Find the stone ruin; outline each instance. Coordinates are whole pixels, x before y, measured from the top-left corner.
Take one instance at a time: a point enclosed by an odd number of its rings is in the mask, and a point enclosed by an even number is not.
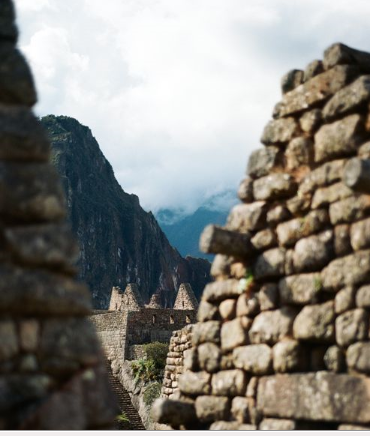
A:
[[[370,290],[370,55],[341,44],[334,44],[325,51],[323,61],[315,60],[304,70],[291,70],[282,80],[282,101],[275,106],[272,119],[264,129],[261,140],[264,147],[252,153],[247,167],[248,177],[242,181],[238,193],[242,203],[232,209],[225,227],[208,226],[202,234],[201,247],[206,253],[217,253],[211,272],[216,281],[205,287],[198,313],[198,323],[193,327],[192,348],[186,351],[184,374],[178,380],[179,391],[176,400],[157,400],[152,410],[155,421],[169,424],[175,429],[250,430],[327,429],[370,429],[370,343],[369,336]]]
[[[108,385],[103,357],[93,325],[86,317],[92,310],[90,293],[84,285],[75,281],[76,270],[74,264],[78,256],[78,248],[65,221],[66,211],[64,195],[59,178],[49,161],[49,142],[40,124],[31,109],[37,99],[31,72],[25,60],[16,47],[18,33],[15,24],[15,12],[11,0],[1,0],[0,7],[0,241],[0,430],[14,429],[73,430],[112,428],[113,419],[118,412]]]

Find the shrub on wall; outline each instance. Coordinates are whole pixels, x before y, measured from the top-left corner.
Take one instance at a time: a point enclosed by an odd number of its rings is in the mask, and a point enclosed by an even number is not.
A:
[[[156,399],[160,396],[161,390],[161,385],[159,382],[155,382],[148,385],[144,392],[143,398],[146,405],[151,406],[155,399]]]
[[[154,362],[155,366],[159,371],[164,370],[166,364],[166,360],[169,347],[169,345],[165,343],[157,342],[152,342],[154,343],[145,344],[144,346],[144,350],[146,354],[148,360],[152,360]]]

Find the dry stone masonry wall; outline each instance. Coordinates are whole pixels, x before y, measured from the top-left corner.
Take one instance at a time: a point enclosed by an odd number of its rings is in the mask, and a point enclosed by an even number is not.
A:
[[[310,63],[304,71],[292,70],[282,80],[283,97],[273,110],[273,118],[264,129],[261,140],[264,146],[251,154],[246,177],[239,187],[240,204],[232,208],[226,227],[208,226],[201,237],[203,251],[217,254],[211,271],[216,281],[206,286],[198,312],[198,322],[193,328],[191,358],[186,359],[184,373],[179,379],[179,399],[158,401],[152,409],[155,419],[176,428],[289,430],[294,429],[370,429],[370,342],[369,338],[370,290],[370,54],[358,51],[341,44],[334,44],[325,51],[323,60]]]
[[[1,0],[0,6],[0,248],[0,430],[13,429],[73,430],[109,428],[112,424],[116,411],[108,385],[101,351],[93,326],[86,318],[91,309],[90,294],[84,285],[74,280],[75,270],[74,263],[78,256],[78,248],[64,220],[66,213],[63,191],[57,174],[49,162],[49,143],[41,126],[31,110],[36,101],[36,93],[31,72],[25,60],[16,47],[17,33],[13,3],[9,0]]]

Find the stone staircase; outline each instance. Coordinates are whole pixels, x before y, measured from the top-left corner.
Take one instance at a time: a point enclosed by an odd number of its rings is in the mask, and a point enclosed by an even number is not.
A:
[[[118,379],[113,375],[111,367],[108,361],[106,361],[106,366],[110,385],[113,391],[117,398],[118,405],[121,411],[125,414],[129,421],[130,422],[125,422],[117,420],[115,424],[115,430],[146,430],[137,411],[132,404],[131,399],[128,393],[124,388]]]

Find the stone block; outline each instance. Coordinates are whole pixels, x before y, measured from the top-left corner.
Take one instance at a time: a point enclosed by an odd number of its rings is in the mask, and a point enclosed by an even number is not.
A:
[[[257,294],[260,308],[261,311],[272,310],[277,308],[279,300],[279,291],[277,285],[273,283],[267,283],[261,287]]]
[[[321,288],[321,274],[311,273],[309,274],[302,274],[285,277],[279,281],[279,290],[280,300],[282,304],[287,305],[285,304],[301,305],[317,303]]]
[[[257,201],[252,203],[246,204],[238,204],[232,208],[232,209],[227,220],[226,228],[229,230],[237,231],[242,233],[246,233],[250,231],[254,231],[263,228],[265,224],[266,220],[267,206],[264,201]]]
[[[281,81],[281,85],[282,93],[284,94],[290,91],[291,91],[303,83],[304,72],[301,70],[293,69],[288,72],[282,77]]]
[[[347,350],[346,357],[347,364],[349,368],[357,372],[361,373],[370,374],[370,342],[357,342],[357,343],[350,345]]]
[[[253,202],[254,198],[253,197],[253,179],[252,179],[248,177],[243,179],[240,183],[237,194],[238,194],[238,198],[243,202],[245,203],[249,203]]]
[[[253,431],[257,430],[257,426],[250,424],[243,424],[239,423],[236,421],[216,421],[210,426],[210,430],[213,431],[222,431],[220,430],[227,431]]]
[[[268,224],[273,225],[278,224],[290,218],[290,213],[287,208],[280,204],[271,208],[267,213],[267,220]]]
[[[195,406],[196,412],[198,419],[202,422],[211,422],[227,420],[230,414],[230,401],[228,397],[212,396],[203,395],[197,397],[195,402]]]
[[[248,399],[243,396],[237,396],[232,400],[231,409],[231,414],[234,419],[239,423],[246,423],[250,421],[249,410],[249,403]]]
[[[334,250],[337,257],[341,257],[351,253],[352,249],[350,238],[350,226],[347,224],[341,224],[334,227]]]
[[[337,373],[342,372],[345,368],[345,361],[346,361],[344,352],[338,346],[334,345],[330,347],[329,347],[325,353],[324,357],[324,361],[326,368],[330,371]]]
[[[272,350],[273,356],[273,368],[275,372],[292,372],[304,369],[303,361],[302,356],[303,356],[301,347],[298,341],[289,339],[287,339],[282,341],[275,344]]]
[[[211,393],[211,375],[204,371],[198,372],[186,371],[179,377],[178,381],[178,385],[182,393],[186,395],[206,395]]]
[[[246,390],[248,379],[245,372],[239,369],[233,369],[235,370],[220,371],[213,375],[212,380],[212,395],[232,397],[244,395]]]
[[[334,341],[335,333],[334,323],[335,319],[334,306],[334,301],[328,301],[327,303],[306,306],[302,309],[295,319],[293,327],[293,334],[295,339],[323,343],[331,343]]]
[[[314,77],[310,80],[284,95],[281,102],[275,106],[273,114],[274,118],[278,118],[293,114],[298,113],[313,107],[318,103],[325,100],[351,82],[358,74],[358,70],[356,67],[343,65],[339,65],[325,72]]]
[[[292,335],[293,324],[297,311],[291,307],[286,306],[273,311],[265,311],[256,316],[249,331],[249,338],[251,343],[256,344],[265,343],[270,344],[274,344],[284,338]]]
[[[295,119],[291,117],[279,119],[271,120],[265,127],[260,141],[264,144],[276,144],[289,142],[291,139],[299,133],[299,126]]]
[[[351,247],[356,251],[366,248],[370,247],[370,218],[368,218],[363,220],[353,223],[351,227],[350,233]]]
[[[304,214],[308,213],[310,210],[312,196],[309,194],[306,194],[302,195],[296,195],[295,197],[291,198],[286,201],[286,206],[291,214],[291,215],[295,217],[297,216],[301,217],[303,213]]]
[[[265,147],[252,152],[249,158],[247,170],[248,175],[252,178],[257,178],[265,176],[276,166],[278,166],[282,158],[281,154],[281,150],[277,147],[269,146],[271,147]]]
[[[223,301],[222,301],[219,306],[219,312],[221,316],[224,320],[230,320],[235,318],[236,310],[236,300],[234,299],[228,299]]]
[[[297,420],[332,421],[337,422],[339,416],[341,422],[366,423],[370,422],[370,404],[368,398],[370,387],[370,380],[362,377],[358,377],[345,374],[335,374],[327,372],[317,372],[319,373],[295,374],[283,374],[261,378],[258,386],[257,407],[264,415]]]
[[[219,321],[205,321],[207,322],[199,323],[195,324],[193,329],[192,344],[197,345],[206,342],[212,342],[218,344],[220,341],[220,330],[221,326]]]
[[[172,426],[177,427],[184,423],[192,422],[197,421],[195,410],[195,405],[191,403],[187,402],[180,401],[170,400],[159,398],[153,404],[151,410],[151,417],[154,422],[168,424]]]
[[[333,230],[327,230],[319,234],[307,237],[298,241],[295,246],[293,257],[294,268],[296,272],[311,271],[318,271],[332,260],[334,256]]]
[[[358,145],[361,140],[360,134],[363,127],[363,122],[360,116],[356,114],[354,114],[333,123],[324,125],[319,129],[315,135],[315,143],[314,147],[315,151],[315,162],[321,162],[344,156],[352,155],[356,153]]]
[[[369,318],[369,314],[363,309],[355,309],[350,311],[345,312],[337,317],[335,323],[336,341],[338,345],[342,346],[348,346],[353,343],[358,341],[362,341],[368,338]]]
[[[312,171],[307,174],[303,179],[299,186],[298,193],[300,195],[311,193],[316,189],[320,187],[329,185],[342,179],[343,170],[346,163],[346,159],[341,159],[339,160],[335,160],[324,164]]]
[[[347,286],[339,291],[335,296],[335,301],[334,305],[336,314],[340,314],[355,308],[356,303],[355,302],[356,290],[357,289],[351,286]]]
[[[345,286],[351,286],[360,284],[370,279],[370,251],[358,251],[356,253],[334,260],[322,271],[321,276],[323,288],[328,291],[341,289]]]
[[[324,55],[323,64],[325,69],[333,68],[338,65],[345,64],[351,64],[356,65],[362,73],[370,73],[370,57],[369,53],[354,49],[347,46],[341,43],[334,43],[329,47],[325,50]]]
[[[319,74],[323,73],[324,69],[323,64],[321,60],[314,60],[309,63],[305,69],[304,74],[304,82],[306,82]]]
[[[12,358],[18,354],[19,350],[19,344],[17,332],[14,322],[10,321],[0,321],[0,361],[2,362]]]
[[[254,345],[249,345],[241,347],[235,348],[233,352],[233,356],[234,364],[236,368],[242,369],[254,375],[262,375],[271,373],[272,369],[272,350],[268,345],[264,344],[258,344]]]
[[[269,200],[276,200],[290,197],[296,193],[297,186],[293,178],[290,174],[284,173],[273,173],[269,175],[258,179],[254,181],[253,188],[253,193],[256,200],[264,201]]]
[[[312,110],[304,112],[299,121],[301,129],[305,132],[312,135],[317,129],[319,126],[321,122],[322,118],[322,113],[320,109],[312,109]]]
[[[237,299],[236,313],[238,317],[245,316],[252,317],[258,313],[259,311],[259,302],[256,294],[250,294],[244,293]]]
[[[239,317],[231,321],[226,322],[222,324],[221,331],[221,347],[223,351],[231,350],[240,345],[244,345],[248,343],[248,330],[252,324],[252,320],[244,316],[243,317]]]
[[[357,291],[355,299],[356,302],[356,306],[361,308],[365,308],[369,309],[370,307],[370,285],[366,285],[361,287],[357,290]]]
[[[201,322],[212,320],[215,320],[219,316],[218,307],[215,305],[208,302],[203,299],[202,299],[199,305],[197,316],[198,321]]]
[[[199,365],[201,369],[206,371],[209,373],[213,373],[217,371],[220,367],[221,355],[221,350],[216,344],[212,343],[204,343],[199,345],[197,350],[198,352]]]
[[[207,284],[205,288],[202,296],[202,300],[212,303],[218,303],[224,300],[231,298],[236,298],[244,292],[243,282],[233,279],[227,279],[229,280],[218,281]]]
[[[259,430],[266,431],[284,431],[295,430],[296,428],[296,424],[294,420],[282,419],[264,418],[261,422],[259,426]]]
[[[269,229],[262,230],[257,233],[251,238],[251,242],[254,248],[257,250],[261,251],[273,247],[277,245],[277,240],[275,232],[271,229],[267,228]]]
[[[327,187],[319,188],[314,194],[312,199],[311,208],[315,209],[326,206],[337,201],[347,198],[353,195],[353,190],[348,187],[341,182],[339,182]]]
[[[297,169],[302,166],[310,165],[313,161],[313,143],[311,139],[302,136],[294,138],[290,141],[286,149],[285,155],[287,170],[293,170]]]
[[[285,262],[286,250],[282,248],[274,248],[269,250],[268,250],[258,256],[254,265],[254,274],[256,279],[262,279],[275,278],[284,275],[285,271]]]
[[[332,224],[343,223],[350,223],[357,220],[361,219],[369,215],[370,211],[370,195],[356,195],[347,198],[343,200],[337,202],[330,205],[329,211],[330,217]]]

